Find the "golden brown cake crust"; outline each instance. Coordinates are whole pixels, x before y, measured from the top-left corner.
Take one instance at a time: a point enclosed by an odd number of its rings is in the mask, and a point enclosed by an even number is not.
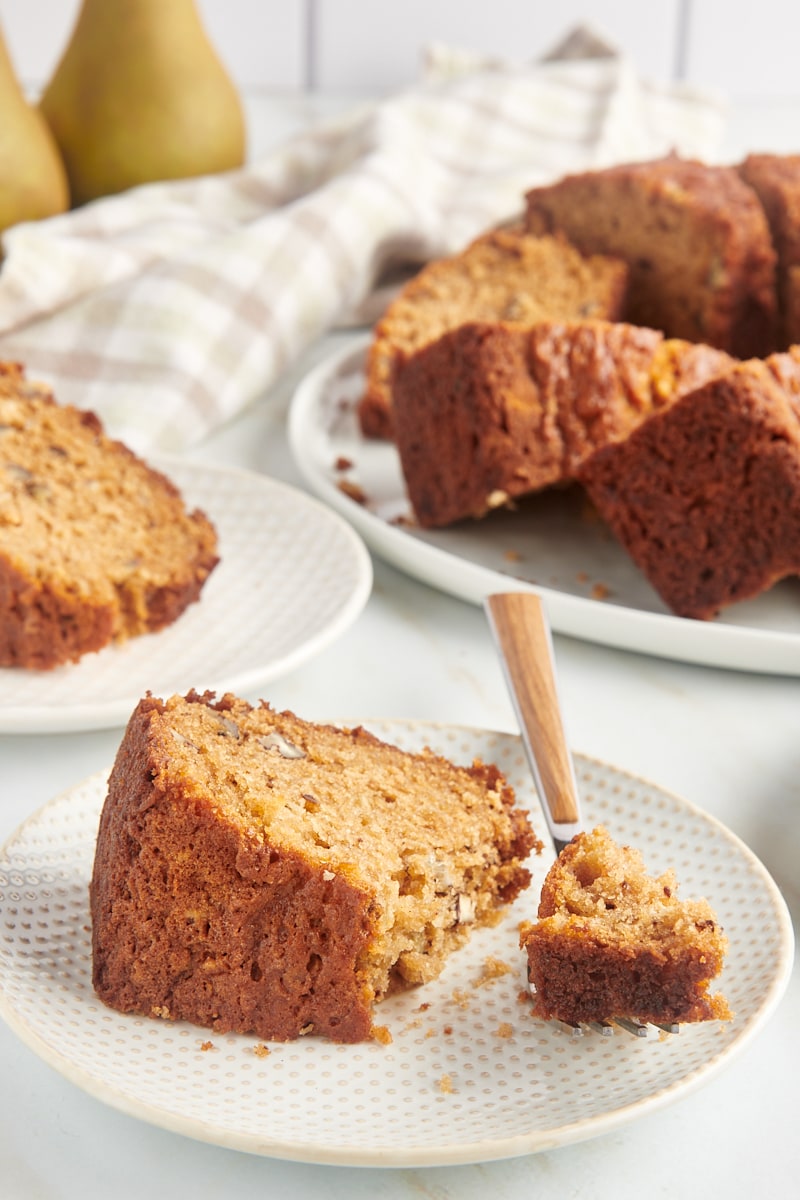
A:
[[[617,319],[623,312],[628,272],[622,261],[605,256],[583,256],[560,235],[537,237],[508,228],[484,234],[458,255],[431,262],[407,283],[375,326],[367,360],[365,391],[357,410],[363,435],[382,438],[392,437],[392,376],[396,361],[438,338],[448,330],[466,322],[491,321],[529,324],[544,319],[565,320],[574,318]]]
[[[160,629],[174,621],[197,597],[218,560],[216,532],[202,511],[188,512],[176,487],[163,474],[148,466],[123,444],[107,437],[96,414],[57,404],[45,385],[28,382],[18,364],[0,364],[0,665],[47,669],[72,661],[117,640]]]
[[[82,655],[102,649],[113,639],[114,617],[111,607],[106,603],[70,595],[20,570],[0,554],[0,666],[47,670],[68,662],[77,661]]]
[[[625,320],[661,329],[667,336],[708,343],[739,357],[762,355],[776,349],[775,253],[765,215],[755,194],[733,167],[712,166],[673,155],[658,160],[626,164],[566,177],[554,184],[531,190],[526,196],[527,226],[534,234],[560,230],[583,252],[622,256],[631,270]]]
[[[602,448],[585,461],[579,475],[596,508],[668,606],[678,615],[708,620],[729,604],[757,595],[783,577],[800,573],[800,409],[797,398],[800,365],[792,353],[740,364],[646,420],[624,441]]]
[[[800,340],[800,155],[750,154],[739,166],[740,173],[745,182],[756,192],[766,214],[778,260],[777,277],[778,296],[781,324],[781,342],[785,347]]]
[[[94,987],[101,999],[120,1011],[174,1018],[271,1040],[286,1040],[311,1031],[339,1041],[355,1042],[371,1036],[373,1001],[393,990],[435,977],[449,953],[467,940],[471,925],[490,922],[531,880],[523,859],[540,844],[497,769],[483,763],[460,769],[429,753],[413,756],[384,744],[363,729],[343,730],[312,723],[234,698],[191,694],[166,701],[144,698],[134,712],[117,755],[100,824],[91,888]]]
[[[395,436],[408,494],[418,522],[425,527],[443,526],[464,518],[482,516],[494,507],[549,485],[574,479],[583,461],[598,447],[623,437],[647,414],[733,362],[724,352],[663,338],[659,332],[621,323],[585,321],[581,322],[542,322],[529,328],[492,323],[462,325],[398,364],[394,387]]]
[[[615,843],[603,826],[574,838],[551,867],[542,890],[537,922],[522,926],[521,945],[526,951],[537,1016],[575,1024],[621,1018],[664,1024],[730,1018],[730,1010],[722,995],[709,995],[709,984],[721,971],[728,942],[706,900],[677,900],[677,883],[672,871],[655,878],[647,876],[639,851]]]
[[[109,800],[103,811],[91,886],[94,985],[99,997],[117,1009],[189,1020],[222,1032],[238,1030],[276,1041],[296,1037],[308,1025],[340,1041],[356,1041],[368,1037],[372,1020],[363,990],[350,966],[368,939],[367,897],[339,876],[326,882],[297,855],[242,836],[216,813],[212,798],[166,791],[152,775],[159,770],[148,736],[151,715],[160,711],[157,700],[144,700],[132,719],[109,782]],[[324,912],[324,926],[313,925]],[[270,878],[269,896],[262,884]]]
[[[391,376],[393,423],[406,489],[418,525],[431,529],[482,516],[536,490],[577,479],[590,489],[603,516],[674,612],[703,619],[799,570],[791,521],[772,519],[787,503],[795,519],[796,437],[785,406],[797,408],[798,389],[768,356],[779,344],[788,345],[786,364],[793,364],[800,339],[800,155],[760,154],[728,168],[672,156],[571,175],[527,193],[525,225],[542,247],[551,236],[580,251],[624,261],[628,270],[625,310],[612,331],[593,320],[508,320],[508,311],[488,312],[476,319],[455,303],[450,310],[461,323],[444,330],[431,321],[425,344],[397,337],[382,365]],[[715,446],[738,436],[746,443],[736,488],[725,484],[727,448],[717,457]],[[746,510],[745,495],[780,532],[760,539]],[[737,359],[759,355],[759,364],[723,379]],[[430,279],[448,278],[451,261],[430,267]],[[378,327],[371,355],[390,334]],[[674,401],[696,390],[698,394],[672,412]],[[720,513],[728,503],[732,522],[726,530]],[[664,433],[664,452],[654,441]],[[650,423],[663,409],[665,420]]]

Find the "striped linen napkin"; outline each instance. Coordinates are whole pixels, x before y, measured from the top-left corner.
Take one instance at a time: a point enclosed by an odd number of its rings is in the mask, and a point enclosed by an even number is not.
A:
[[[522,65],[490,63],[437,48],[419,85],[300,134],[266,157],[226,175],[144,186],[55,218],[17,226],[6,233],[0,281],[0,357],[25,362],[29,376],[51,382],[60,401],[96,410],[110,431],[136,449],[178,450],[199,440],[259,398],[304,348],[368,300],[389,268],[454,252],[483,230],[522,211],[524,190],[567,172],[670,152],[712,159],[724,133],[724,114],[717,98],[680,85],[659,87],[641,80],[625,58],[609,53]]]

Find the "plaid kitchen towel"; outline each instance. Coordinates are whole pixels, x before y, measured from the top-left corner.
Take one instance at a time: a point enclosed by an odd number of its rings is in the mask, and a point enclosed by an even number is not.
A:
[[[47,220],[19,225],[6,233],[0,281],[0,357],[25,362],[30,376],[51,382],[60,401],[96,410],[110,431],[136,449],[178,450],[201,438],[261,396],[307,345],[368,299],[380,278],[391,266],[451,254],[483,230],[522,211],[524,190],[567,172],[669,152],[712,159],[722,138],[724,115],[719,99],[680,85],[659,87],[641,80],[624,57],[603,50],[575,59],[573,50],[559,58],[529,65],[490,63],[435,47],[419,85],[298,135],[275,152],[230,174],[141,187]]]

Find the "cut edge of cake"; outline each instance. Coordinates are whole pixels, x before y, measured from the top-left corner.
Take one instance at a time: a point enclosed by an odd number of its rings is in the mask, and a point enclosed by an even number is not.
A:
[[[622,317],[629,269],[620,259],[602,255],[583,255],[560,234],[535,236],[521,229],[503,228],[479,236],[458,254],[431,262],[403,286],[375,326],[367,356],[365,389],[358,406],[359,424],[364,437],[385,439],[393,437],[392,394],[394,369],[399,358],[414,352],[463,322],[490,320],[527,324],[542,319],[598,318],[612,320]]]

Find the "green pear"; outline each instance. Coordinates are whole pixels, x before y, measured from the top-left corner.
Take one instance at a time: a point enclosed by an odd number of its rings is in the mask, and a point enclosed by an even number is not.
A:
[[[62,212],[70,206],[66,173],[57,147],[49,129],[38,110],[27,101],[16,76],[3,36],[0,31],[0,177],[0,232],[22,221],[39,219]]]
[[[193,177],[240,167],[245,157],[245,123],[239,95],[207,36],[193,0],[83,0],[72,35],[39,104],[60,148],[68,173],[74,205],[151,181]]]

